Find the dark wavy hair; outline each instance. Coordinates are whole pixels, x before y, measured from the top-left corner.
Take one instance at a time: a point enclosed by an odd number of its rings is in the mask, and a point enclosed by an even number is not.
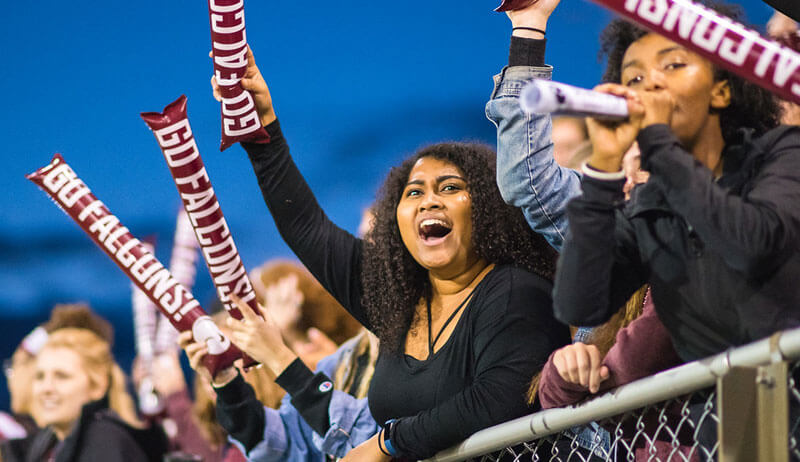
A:
[[[374,214],[373,227],[364,238],[363,266],[362,270],[363,302],[373,331],[381,340],[381,348],[392,353],[402,352],[406,335],[414,319],[415,308],[421,299],[430,298],[432,294],[427,270],[414,260],[401,239],[396,214],[396,210],[412,168],[420,158],[429,157],[448,162],[458,167],[464,175],[471,198],[472,239],[477,254],[489,263],[514,265],[551,280],[554,273],[556,254],[543,238],[530,228],[519,209],[504,203],[496,183],[496,154],[489,146],[473,143],[440,143],[423,148],[391,170],[380,191],[378,199],[372,208]]]
[[[727,108],[719,110],[722,135],[726,145],[735,144],[740,140],[739,128],[752,128],[756,137],[775,127],[779,124],[781,110],[775,97],[772,93],[712,63],[714,70],[714,78],[717,82],[725,80],[729,82],[731,93],[731,103]],[[607,57],[607,64],[603,80],[606,82],[621,83],[621,67],[624,55],[631,44],[651,32],[623,19],[615,19],[601,32],[601,57]],[[703,0],[704,5],[738,22],[743,23],[743,12],[738,6]]]

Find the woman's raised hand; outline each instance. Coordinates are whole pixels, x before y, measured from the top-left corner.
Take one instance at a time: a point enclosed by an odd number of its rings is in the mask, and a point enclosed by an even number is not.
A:
[[[241,84],[244,89],[252,93],[256,107],[262,126],[266,126],[276,120],[276,116],[268,87],[256,64],[254,56],[249,46],[247,54],[248,64],[245,74],[241,80]],[[221,101],[222,97],[215,77],[211,77],[211,81],[213,96],[217,101]],[[213,58],[213,52],[208,55]]]
[[[179,334],[178,339],[178,344],[186,352],[189,362],[191,368],[208,382],[217,387],[223,386],[235,378],[238,372],[234,366],[231,366],[218,372],[216,377],[212,376],[211,372],[203,365],[202,360],[205,355],[208,354],[208,349],[205,343],[195,342],[191,331],[187,330]]]
[[[271,318],[279,328],[284,332],[294,329],[301,318],[302,314],[301,308],[304,301],[304,295],[299,289],[299,280],[297,275],[291,273],[276,282],[265,287],[264,292],[265,304],[270,313]]]
[[[509,11],[506,12],[512,23],[512,27],[530,27],[546,31],[547,21],[554,10],[561,0],[537,0],[530,5],[522,9]],[[543,38],[543,34],[527,30],[516,30],[513,35],[522,37],[539,39]]]
[[[771,37],[780,37],[789,35],[798,32],[798,23],[789,17],[777,11],[776,10],[768,22],[766,27],[768,35]]]
[[[645,107],[640,96],[636,91],[622,85],[609,83],[600,85],[593,90],[622,97],[627,100],[629,113],[628,119],[621,121],[606,121],[590,118],[586,119],[588,131],[592,144],[592,154],[588,162],[593,168],[608,172],[616,172],[621,170],[623,157],[634,142],[642,126],[645,111]]]
[[[274,376],[278,376],[298,357],[284,342],[280,329],[272,319],[267,311],[263,307],[259,306],[263,318],[254,313],[250,307],[231,293],[230,297],[244,317],[240,320],[229,317],[226,323],[231,332],[231,341],[241,350],[270,370]]]
[[[562,379],[570,383],[582,386],[587,389],[592,393],[596,393],[599,389],[600,383],[609,378],[610,372],[608,368],[602,364],[602,357],[597,347],[593,345],[589,345],[578,342],[573,344],[566,346],[556,351],[553,356],[553,363]]]

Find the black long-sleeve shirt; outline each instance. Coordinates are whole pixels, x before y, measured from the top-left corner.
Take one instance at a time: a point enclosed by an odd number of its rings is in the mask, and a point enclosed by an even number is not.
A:
[[[715,182],[712,172],[689,155],[666,125],[653,125],[642,130],[638,136],[643,168],[651,173],[649,182],[634,189],[630,202],[623,203],[622,181],[606,181],[583,177],[583,193],[568,205],[570,229],[559,263],[554,294],[556,317],[571,324],[594,325],[604,322],[641,284],[650,283],[657,313],[670,333],[674,347],[684,361],[699,359],[767,336],[776,331],[800,325],[800,284],[796,283],[800,270],[800,127],[778,127],[755,140],[725,149],[723,176]]]
[[[419,459],[428,457],[481,429],[531,412],[526,404],[525,393],[530,379],[546,361],[550,352],[568,342],[569,336],[566,327],[556,322],[551,312],[550,283],[538,276],[509,266],[498,266],[480,283],[451,336],[442,348],[424,362],[407,356],[379,355],[369,393],[370,410],[379,423],[393,417],[399,419],[391,436],[400,456]],[[289,155],[289,150],[277,121],[266,127],[271,139],[269,144],[243,144],[249,155],[265,200],[282,236],[298,257],[327,290],[365,327],[371,328],[366,313],[361,304],[361,262],[363,249],[361,241],[333,224],[324,213]]]

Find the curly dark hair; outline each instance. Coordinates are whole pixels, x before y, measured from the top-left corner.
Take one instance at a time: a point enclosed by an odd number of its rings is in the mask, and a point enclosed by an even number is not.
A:
[[[726,108],[719,111],[722,135],[726,145],[736,144],[740,137],[739,128],[752,128],[756,137],[778,125],[781,111],[776,98],[772,93],[727,70],[712,64],[714,69],[714,78],[717,82],[725,80],[729,82],[731,93],[731,104]],[[631,44],[650,32],[626,20],[616,18],[601,32],[601,57],[607,57],[607,65],[603,78],[604,82],[621,83],[621,67],[624,55]],[[721,14],[729,17],[738,22],[743,23],[743,14],[740,7],[707,0],[700,2]]]
[[[496,154],[490,147],[475,143],[440,143],[423,148],[391,170],[372,209],[374,213],[374,227],[365,235],[362,270],[363,302],[373,331],[380,339],[382,349],[394,353],[402,352],[406,335],[414,319],[415,308],[421,299],[432,297],[428,271],[414,260],[401,239],[396,214],[396,210],[413,167],[420,158],[429,157],[448,162],[459,168],[463,174],[472,200],[471,218],[473,231],[472,240],[478,255],[490,263],[514,265],[551,280],[554,273],[556,254],[543,238],[529,227],[520,209],[504,203],[496,183]]]

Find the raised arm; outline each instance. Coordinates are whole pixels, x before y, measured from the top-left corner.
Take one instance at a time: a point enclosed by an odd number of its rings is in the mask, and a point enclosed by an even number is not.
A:
[[[525,84],[534,79],[551,79],[553,68],[544,64],[545,40],[543,34],[527,29],[515,29],[512,35],[508,65],[494,78],[495,84],[491,99],[486,106],[487,117],[497,126],[497,182],[502,195],[507,203],[521,208],[530,226],[537,232],[543,235],[556,250],[561,250],[567,227],[566,203],[579,193],[580,178],[577,172],[557,165],[553,157],[553,145],[551,139],[551,119],[549,115],[525,114],[519,106],[519,92]],[[559,0],[541,0],[524,9],[508,13],[513,27],[526,27],[545,31],[548,19]]]
[[[249,156],[265,201],[282,237],[301,261],[317,279],[359,322],[368,327],[366,316],[361,307],[361,286],[360,279],[362,246],[361,241],[331,222],[319,205],[311,190],[291,158],[288,145],[280,129],[267,85],[256,65],[252,52],[248,51],[248,68],[241,85],[253,94],[259,115],[271,138],[269,143],[262,144],[242,143]],[[216,85],[212,78],[215,97],[220,97]]]
[[[624,154],[634,142],[643,118],[643,109],[634,91],[620,85],[604,84],[595,89],[627,98],[631,117],[623,122],[604,122],[591,119],[587,120],[593,150],[585,169],[581,187],[583,193],[568,204],[567,208],[570,230],[559,260],[553,296],[555,316],[561,321],[573,325],[594,326],[602,323],[611,317],[633,292],[647,282],[648,273],[640,255],[633,227],[620,210],[624,201],[623,187],[626,179],[621,166]],[[646,188],[655,186],[651,183],[642,187]]]
[[[260,318],[253,313],[244,313],[242,321],[228,318],[228,326],[231,330],[231,340],[241,349],[268,368],[271,375],[276,377],[276,383],[289,393],[291,400],[283,403],[280,416],[284,421],[303,420],[303,425],[285,423],[288,432],[290,424],[308,438],[310,444],[312,432],[304,427],[309,427],[316,435],[318,448],[337,457],[342,457],[352,448],[363,442],[377,432],[377,425],[369,412],[366,400],[360,400],[333,388],[331,378],[339,361],[348,356],[359,337],[351,340],[338,348],[336,352],[320,361],[316,373],[312,372],[283,341],[280,330],[271,318],[270,311],[260,307],[264,318]],[[275,419],[270,410],[266,410],[266,441],[275,432],[270,430],[270,419]],[[234,296],[233,300],[243,309],[243,303]],[[266,445],[268,452],[274,452],[271,445]],[[220,400],[235,395],[226,393]],[[300,444],[289,441],[290,446]],[[290,439],[299,436],[289,435]]]
[[[247,326],[259,322],[268,323],[248,314],[244,321],[235,321],[231,338],[249,346],[248,352],[255,355],[277,377],[276,382],[289,392],[278,410],[266,408],[257,400],[253,388],[235,371],[225,371],[213,384],[217,392],[217,410],[219,422],[250,459],[262,462],[314,458],[324,453],[341,458],[351,449],[375,434],[378,428],[369,411],[366,399],[359,399],[329,386],[335,367],[348,350],[349,344],[343,345],[336,353],[319,361],[317,374],[313,373],[296,357],[286,368],[281,360],[270,361],[263,357],[271,350],[265,346],[278,341],[274,339],[260,342],[255,339],[243,342]],[[183,334],[178,339],[189,357],[191,366],[209,381],[210,377],[200,361],[204,352],[204,345],[193,343],[189,334]],[[265,329],[261,326],[262,335],[270,339],[279,329]],[[293,357],[275,352],[275,358]]]

